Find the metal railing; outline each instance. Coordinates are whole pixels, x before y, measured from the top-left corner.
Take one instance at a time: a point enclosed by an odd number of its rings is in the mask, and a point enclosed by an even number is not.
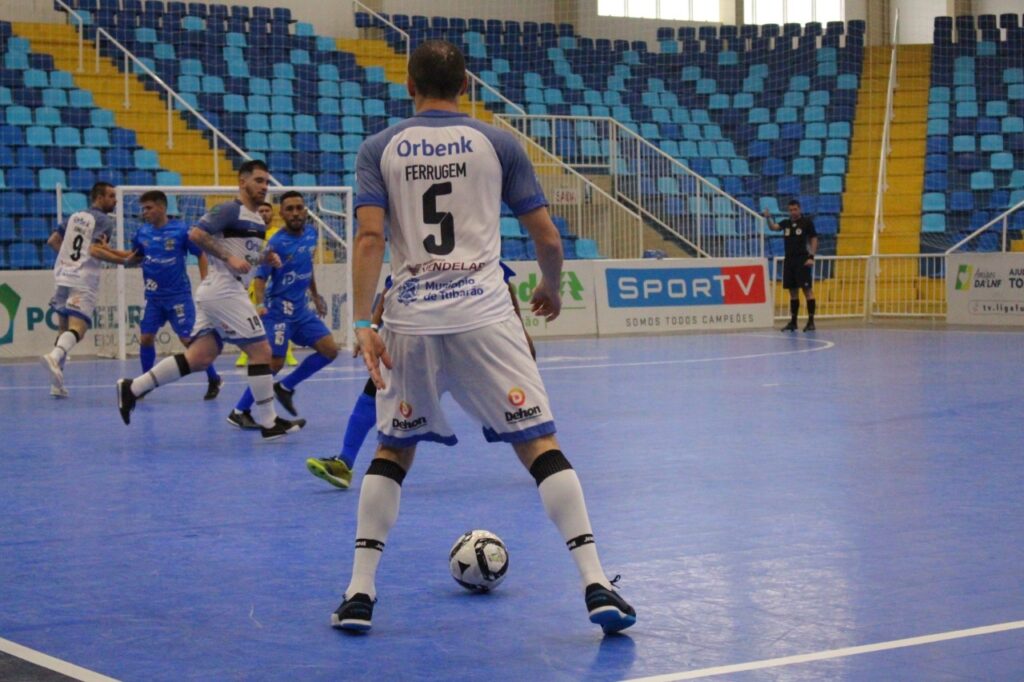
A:
[[[1001,230],[1000,251],[1005,252],[1009,250],[1009,218],[1013,214],[1024,209],[1024,200],[1008,209],[959,241],[945,251],[946,254],[955,253],[987,232],[997,225],[1001,224]]]
[[[105,40],[119,51],[123,57],[124,97],[123,108],[128,111],[131,107],[130,82],[133,75],[132,67],[149,78],[167,95],[167,149],[173,149],[173,121],[175,106],[191,115],[211,134],[213,159],[212,172],[214,185],[219,184],[220,176],[219,162],[221,144],[234,151],[248,161],[252,157],[237,145],[184,99],[159,76],[103,28],[97,26],[95,42],[95,64],[94,73],[99,73],[102,54],[102,41]],[[84,45],[84,24],[78,14],[62,0],[55,0],[55,3],[71,16],[75,16],[79,21],[79,44]],[[80,63],[78,72],[84,72],[84,65]],[[279,185],[276,180],[271,180]]]
[[[891,126],[894,116],[894,92],[896,87],[898,34],[899,18],[899,10],[896,8],[894,21],[892,39],[891,60],[888,78],[885,111],[883,125],[876,192],[872,239],[871,255],[878,255],[880,234],[884,229],[884,194],[888,187],[887,177],[888,165],[888,158],[891,152]]]
[[[510,110],[522,114],[526,113],[525,109],[508,99],[503,94],[480,78],[470,70],[466,69],[469,86],[466,94],[469,98],[472,116],[477,117],[478,106],[486,106],[487,101],[499,101],[505,104],[506,111]],[[369,7],[359,0],[352,0],[353,12],[361,9],[378,21],[401,35],[404,40],[404,52],[407,64],[411,54],[412,47],[409,33],[395,25],[391,20]],[[488,93],[492,98],[485,98],[483,93]]]
[[[173,122],[175,114],[175,105],[192,116],[212,135],[212,167],[213,185],[220,185],[220,143],[232,150],[245,160],[252,160],[253,157],[222,132],[135,55],[103,28],[96,27],[95,54],[95,74],[100,72],[102,40],[106,40],[123,54],[124,61],[124,99],[123,106],[125,110],[131,109],[130,82],[133,76],[132,65],[155,83],[166,93],[167,101],[166,117],[167,125],[167,149],[173,149]],[[344,244],[344,237],[336,234],[328,224],[315,211],[309,211],[310,217],[316,225]],[[62,0],[55,0],[56,4],[79,20],[79,39],[80,45],[84,44],[84,23],[78,14]],[[278,188],[284,185],[270,173],[270,183]]]
[[[570,231],[580,238],[596,241],[599,256],[605,258],[640,258],[643,250],[643,220],[639,214],[625,206],[592,181],[566,164],[560,159],[499,115],[495,120],[496,126],[513,134],[522,144],[536,171],[538,179],[551,205],[551,212],[566,219]]]
[[[823,318],[857,318],[867,320],[874,318],[943,317],[946,313],[945,254],[909,254],[903,255],[851,256],[816,256],[814,267],[814,292],[817,303],[816,316]],[[789,315],[789,294],[781,287],[783,257],[772,258],[770,273],[775,284],[774,314],[776,319],[787,319]]]
[[[687,244],[696,255],[715,257],[761,257],[764,252],[764,218],[663,150],[613,118],[542,115],[498,115],[505,121],[581,173],[608,175],[611,195],[639,213],[648,221],[673,234]]]

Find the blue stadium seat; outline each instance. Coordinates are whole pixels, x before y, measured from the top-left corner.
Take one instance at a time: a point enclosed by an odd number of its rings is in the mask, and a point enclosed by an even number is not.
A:
[[[36,244],[24,242],[15,242],[8,247],[7,256],[8,266],[13,269],[33,269],[42,267],[43,265],[39,250]]]
[[[944,213],[925,213],[922,218],[922,231],[929,233],[945,232],[946,226],[946,222]]]

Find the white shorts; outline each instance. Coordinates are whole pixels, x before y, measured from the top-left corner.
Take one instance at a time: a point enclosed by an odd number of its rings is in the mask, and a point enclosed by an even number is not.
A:
[[[262,321],[246,291],[240,291],[212,300],[196,301],[196,317],[191,336],[194,339],[207,334],[215,334],[221,341],[225,341],[238,345],[243,345],[267,339]]]
[[[382,366],[382,375],[387,388],[376,395],[378,438],[381,444],[393,447],[406,447],[421,441],[430,441],[453,445],[458,441],[441,410],[440,399],[448,391],[462,408],[481,423],[486,441],[516,443],[555,433],[556,429],[545,388],[531,354],[521,322],[516,316],[503,321],[466,332],[448,335],[406,335],[383,329],[382,336],[394,366],[391,371]]]
[[[92,289],[58,285],[54,294],[49,303],[50,307],[60,315],[77,317],[84,320],[88,325],[92,326],[97,297],[97,291]]]

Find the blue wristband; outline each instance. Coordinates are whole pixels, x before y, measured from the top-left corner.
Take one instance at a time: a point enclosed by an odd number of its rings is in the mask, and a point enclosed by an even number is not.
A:
[[[353,328],[356,329],[371,328],[372,324],[370,320],[363,319],[354,321]]]

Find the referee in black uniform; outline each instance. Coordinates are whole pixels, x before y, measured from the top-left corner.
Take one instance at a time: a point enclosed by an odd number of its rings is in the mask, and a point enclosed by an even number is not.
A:
[[[789,217],[778,224],[774,223],[768,209],[763,212],[772,231],[783,231],[785,252],[783,268],[783,287],[789,290],[791,320],[781,331],[796,331],[800,306],[798,290],[803,289],[808,309],[808,322],[804,328],[804,332],[815,331],[814,319],[816,306],[813,290],[813,271],[814,257],[818,244],[817,234],[811,219],[802,214],[800,203],[795,199],[791,199],[787,206]]]

